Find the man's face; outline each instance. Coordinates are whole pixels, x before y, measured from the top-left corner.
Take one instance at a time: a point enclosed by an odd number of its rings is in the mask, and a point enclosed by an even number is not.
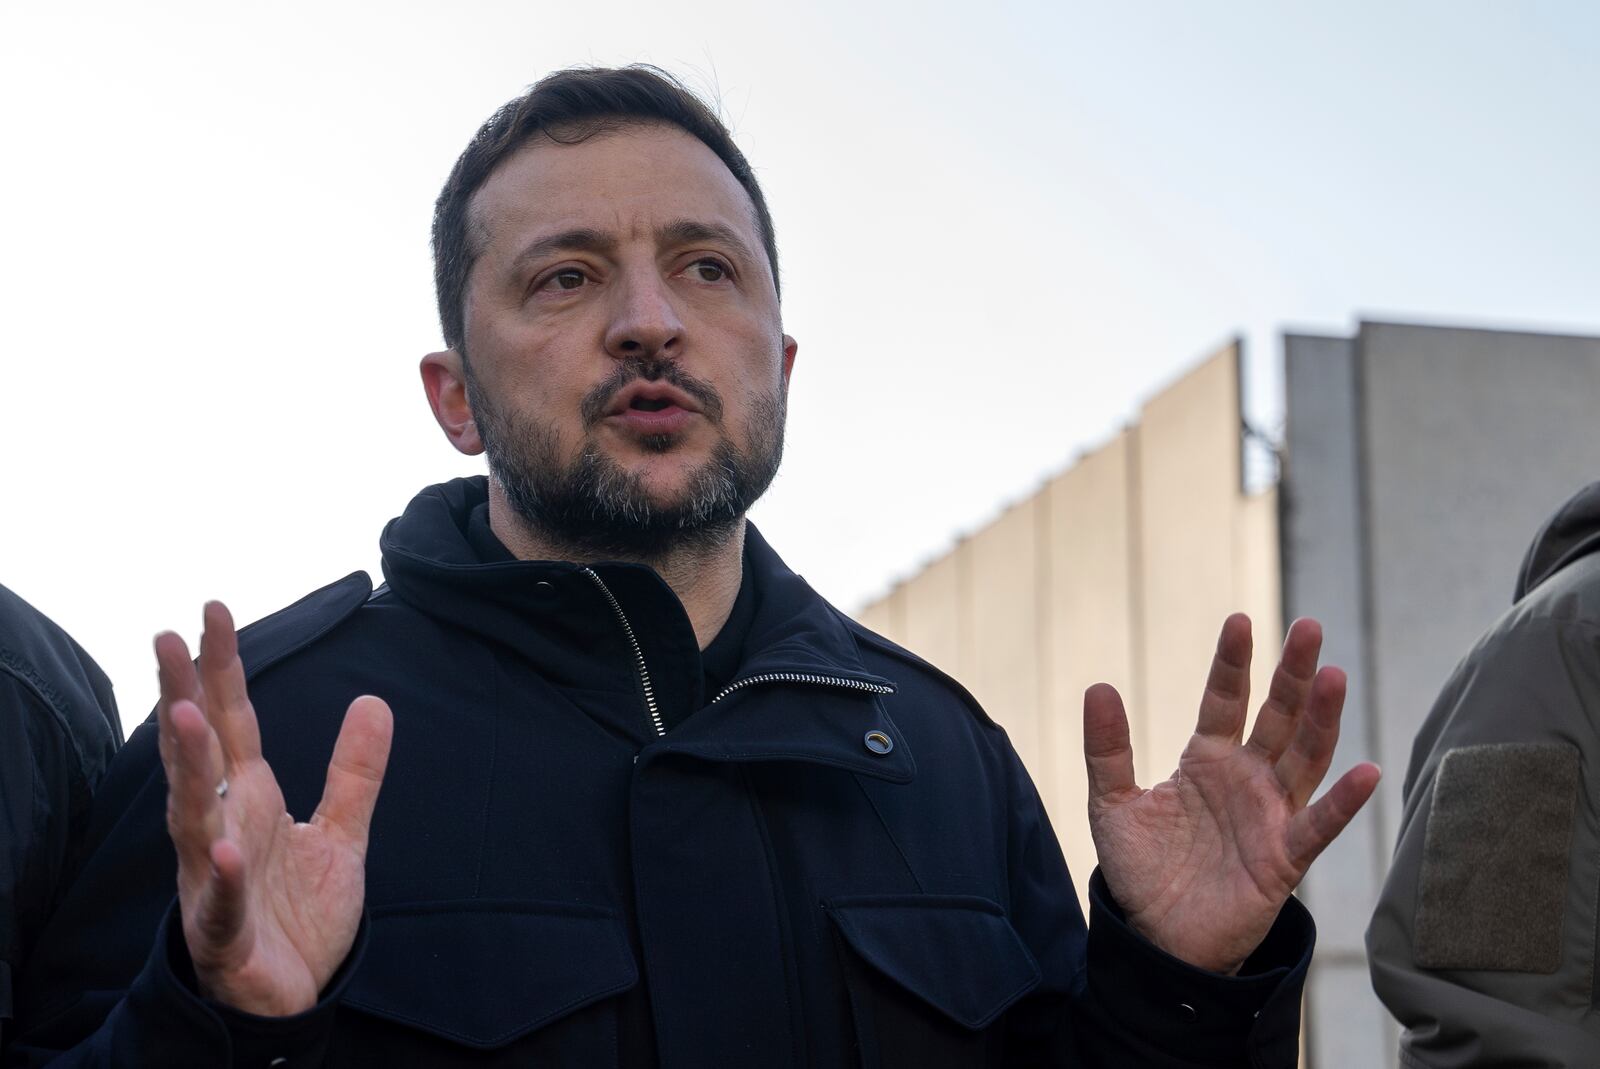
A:
[[[787,382],[796,346],[781,331],[776,293],[748,196],[723,163],[697,139],[671,126],[634,124],[568,146],[540,137],[500,165],[474,197],[471,211],[482,244],[465,292],[466,396],[492,471],[512,508],[544,534],[575,549],[644,556],[727,533],[770,482],[781,452]]]

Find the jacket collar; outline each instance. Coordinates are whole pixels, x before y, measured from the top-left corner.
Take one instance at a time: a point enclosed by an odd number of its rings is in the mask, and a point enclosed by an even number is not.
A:
[[[685,753],[716,761],[810,760],[897,782],[908,782],[916,771],[911,753],[880,697],[895,690],[893,681],[866,671],[853,637],[836,612],[803,579],[788,568],[754,527],[748,526],[745,544],[746,580],[757,583],[758,604],[739,673],[721,696],[707,696],[710,705],[649,749],[662,753]],[[887,754],[881,741],[869,748],[865,737],[876,732],[889,740]],[[781,690],[783,700],[770,700],[763,690]]]
[[[704,693],[700,651],[687,615],[675,594],[651,568],[631,563],[509,560],[485,563],[472,546],[467,529],[487,506],[487,479],[479,476],[427,487],[386,528],[380,541],[385,578],[398,597],[421,611],[522,656],[556,686],[615,692],[617,701],[638,701],[636,658],[616,615],[622,613],[637,641],[658,702],[673,703],[682,725],[661,739],[643,738],[649,751],[693,753],[709,759],[811,759],[892,779],[910,779],[910,752],[876,695],[894,690],[894,683],[867,671],[852,635],[835,610],[789,569],[753,526],[746,526],[743,581],[755,584],[756,605],[731,691],[722,699]],[[884,731],[895,747],[881,756],[863,742],[868,731]],[[782,701],[751,699],[774,689],[784,696]]]

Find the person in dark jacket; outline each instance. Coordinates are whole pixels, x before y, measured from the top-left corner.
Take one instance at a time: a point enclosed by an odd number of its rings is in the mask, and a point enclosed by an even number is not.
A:
[[[1510,608],[1474,645],[1446,683],[1415,741],[1404,787],[1403,818],[1391,868],[1366,937],[1374,989],[1402,1026],[1401,1057],[1406,1066],[1444,1069],[1542,1066],[1575,1069],[1600,1065],[1600,1015],[1595,1012],[1597,913],[1600,905],[1600,744],[1600,481],[1577,492],[1542,526],[1521,563]]]
[[[0,1040],[13,1015],[13,981],[55,902],[58,887],[86,831],[92,795],[123,737],[111,684],[100,668],[66,632],[12,591],[0,585]]]
[[[1092,822],[1100,857],[1087,926],[1040,801],[1005,736],[956,682],[835,611],[787,568],[744,517],[777,470],[795,341],[781,331],[772,225],[749,166],[705,105],[657,72],[635,68],[553,74],[489,120],[455,166],[435,211],[437,283],[447,349],[422,360],[434,417],[460,452],[488,454],[490,476],[425,489],[383,533],[383,588],[358,573],[237,634],[224,607],[209,604],[197,664],[174,634],[156,639],[162,691],[155,722],[137,731],[99,796],[88,863],[46,931],[25,983],[24,1030],[8,1057],[27,1065],[1289,1066],[1296,1060],[1299,997],[1314,930],[1291,890],[1372,792],[1377,769],[1361,765],[1311,805],[1337,736],[1343,677],[1317,665],[1317,627],[1298,622],[1248,742],[1244,740],[1251,637],[1242,616],[1225,623],[1193,738],[1172,780],[1146,791],[1135,785],[1126,716],[1109,686],[1085,696]]]

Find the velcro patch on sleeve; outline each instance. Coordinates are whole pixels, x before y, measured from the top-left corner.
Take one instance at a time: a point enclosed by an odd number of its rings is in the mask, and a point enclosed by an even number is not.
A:
[[[1415,950],[1418,965],[1425,968],[1513,971],[1548,974],[1559,969],[1568,866],[1579,790],[1580,760],[1578,749],[1567,743],[1511,743],[1451,749],[1440,762],[1427,822],[1416,913]]]

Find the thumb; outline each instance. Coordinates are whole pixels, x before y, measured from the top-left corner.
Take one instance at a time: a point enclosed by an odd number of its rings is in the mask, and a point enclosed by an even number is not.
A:
[[[1084,749],[1087,772],[1090,808],[1111,796],[1137,789],[1128,722],[1122,700],[1114,687],[1109,684],[1097,683],[1087,689],[1084,696]]]

